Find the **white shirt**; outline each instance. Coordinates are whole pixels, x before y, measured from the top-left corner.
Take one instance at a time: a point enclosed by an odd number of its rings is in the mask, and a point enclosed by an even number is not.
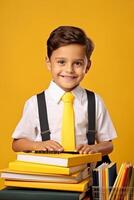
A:
[[[65,92],[64,90],[63,90],[52,81],[49,86],[47,90],[45,90],[47,109],[49,128],[51,133],[50,136],[51,140],[54,140],[60,143],[61,143],[61,133],[63,105],[61,98]],[[30,99],[26,101],[22,117],[15,130],[12,136],[12,138],[18,139],[19,138],[27,138],[34,141],[41,141],[40,126],[38,111],[37,98],[36,94],[30,98]],[[87,144],[87,139],[86,135],[88,126],[88,122],[87,101],[87,95],[85,90],[79,86],[72,90],[72,92],[75,98],[74,101],[75,124],[76,136],[76,145],[83,144]],[[96,107],[96,139],[98,142],[111,140],[117,137],[116,132],[111,120],[108,112],[101,98],[96,94],[95,93]]]

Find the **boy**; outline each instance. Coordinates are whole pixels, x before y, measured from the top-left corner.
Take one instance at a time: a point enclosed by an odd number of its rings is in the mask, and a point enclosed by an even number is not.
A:
[[[37,97],[36,95],[32,97],[26,102],[22,118],[21,119],[12,136],[13,138],[13,142],[12,146],[14,151],[31,151],[36,150],[61,151],[65,150],[61,143],[61,139],[62,133],[61,129],[62,125],[62,117],[63,107],[62,96],[67,92],[71,92],[75,98],[73,106],[74,106],[75,120],[75,130],[76,150],[83,154],[84,153],[88,153],[101,152],[103,156],[111,153],[113,149],[112,139],[116,138],[116,133],[112,123],[108,112],[105,107],[103,102],[99,96],[95,93],[96,111],[96,135],[95,133],[96,144],[88,145],[86,134],[88,126],[87,105],[87,95],[85,90],[79,86],[85,75],[88,71],[90,69],[91,63],[90,59],[94,46],[90,38],[88,38],[83,30],[79,28],[70,26],[61,26],[56,29],[51,33],[49,38],[47,42],[47,54],[46,61],[48,69],[51,73],[52,77],[52,80],[49,86],[45,91],[45,92],[48,120],[50,132],[50,139],[42,142],[40,131],[41,133],[40,127],[38,110]]]

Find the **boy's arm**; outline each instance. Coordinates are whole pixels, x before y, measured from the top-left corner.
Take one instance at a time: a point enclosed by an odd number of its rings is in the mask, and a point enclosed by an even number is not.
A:
[[[52,140],[42,141],[44,142],[40,141],[32,141],[26,138],[22,138],[20,139],[14,139],[12,145],[12,149],[16,152],[27,151],[42,150],[47,151],[45,150],[52,151],[63,151],[63,147],[57,142]]]
[[[113,150],[113,146],[112,141],[103,141],[105,142],[101,142],[93,145],[87,145],[89,144],[84,145],[80,145],[77,147],[77,151],[79,151],[81,153],[94,153],[99,152],[103,154],[101,155],[106,155],[112,152]]]

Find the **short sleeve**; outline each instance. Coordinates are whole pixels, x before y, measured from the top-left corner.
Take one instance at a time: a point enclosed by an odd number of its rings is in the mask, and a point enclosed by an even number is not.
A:
[[[106,108],[102,99],[99,95],[96,94],[95,96],[96,100],[96,129],[97,131],[96,136],[96,140],[99,142],[104,141],[108,141],[113,139],[117,137],[116,131],[114,127],[113,123],[110,117],[108,110]]]
[[[37,136],[39,131],[37,120],[37,103],[36,96],[31,97],[29,100],[27,100],[24,106],[23,113],[21,118],[19,122],[12,135],[12,138],[17,139],[22,138],[26,138],[31,140],[35,140]]]

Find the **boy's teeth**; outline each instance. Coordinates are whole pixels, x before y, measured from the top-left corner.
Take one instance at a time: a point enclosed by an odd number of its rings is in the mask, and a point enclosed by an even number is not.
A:
[[[69,76],[61,75],[61,77],[66,78],[75,78],[75,76]]]

